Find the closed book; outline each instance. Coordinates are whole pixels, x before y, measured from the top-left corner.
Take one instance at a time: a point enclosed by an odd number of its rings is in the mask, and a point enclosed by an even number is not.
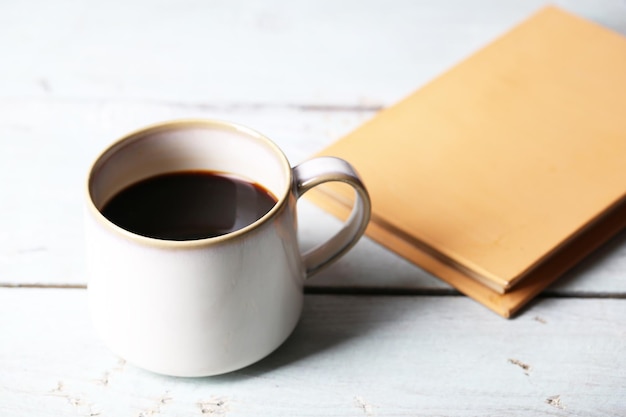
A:
[[[342,157],[352,163],[361,175],[372,197],[373,214],[367,235],[507,318],[564,272],[626,225],[626,38],[603,27],[551,6],[542,10],[395,105],[389,107],[318,154]],[[309,194],[312,200],[338,217],[348,216],[352,201],[350,189],[330,183]]]

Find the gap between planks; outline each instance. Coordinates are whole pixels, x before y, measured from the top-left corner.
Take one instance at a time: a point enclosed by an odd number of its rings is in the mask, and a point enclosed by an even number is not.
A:
[[[381,296],[465,296],[453,288],[410,289],[394,288],[360,287],[317,287],[304,287],[304,293],[310,295],[356,295]],[[626,299],[626,294],[618,293],[596,293],[590,292],[560,293],[549,290],[535,297],[536,299],[550,298],[593,299]],[[83,290],[87,289],[87,284],[53,284],[31,283],[14,283],[0,282],[0,288],[29,289],[78,289]]]
[[[294,110],[308,112],[377,112],[383,110],[386,106],[382,104],[327,104],[323,103],[311,104],[305,104],[289,102],[285,103],[259,102],[233,102],[215,103],[191,101],[183,101],[152,99],[97,98],[75,97],[61,97],[57,96],[43,97],[36,97],[27,96],[23,97],[7,97],[0,99],[0,102],[24,101],[49,102],[61,102],[78,104],[83,103],[96,103],[100,104],[109,103],[123,103],[149,105],[178,108],[187,109],[220,111],[255,110],[268,110],[277,109]]]

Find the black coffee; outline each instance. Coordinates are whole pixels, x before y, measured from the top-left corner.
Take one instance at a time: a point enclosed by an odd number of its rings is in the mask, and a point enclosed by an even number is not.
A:
[[[231,175],[209,171],[186,171],[155,176],[131,185],[114,196],[101,210],[102,214],[118,226],[137,234],[158,239],[177,240],[192,240],[220,236],[240,229],[256,221],[268,212],[276,203],[276,198],[259,184],[249,182]]]

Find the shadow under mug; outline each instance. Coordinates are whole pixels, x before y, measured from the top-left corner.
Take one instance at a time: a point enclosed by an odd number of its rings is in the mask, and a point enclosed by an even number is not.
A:
[[[96,159],[88,175],[86,197],[86,238],[89,304],[93,323],[97,332],[111,350],[132,364],[154,372],[177,376],[209,376],[236,370],[256,362],[276,349],[291,333],[300,317],[303,301],[303,284],[306,278],[342,255],[362,236],[370,217],[370,202],[367,191],[353,168],[342,159],[327,157],[314,158],[292,168],[282,151],[268,139],[255,131],[236,124],[209,120],[182,120],[154,125],[132,133],[115,142]],[[248,226],[221,236],[196,240],[174,241],[145,237],[120,228],[101,214],[102,207],[116,194],[133,183],[161,174],[190,170],[205,170],[232,173],[260,184],[277,197],[277,202],[267,214]],[[351,215],[341,229],[326,242],[304,253],[298,247],[296,200],[312,187],[328,181],[340,181],[354,187],[356,197]]]

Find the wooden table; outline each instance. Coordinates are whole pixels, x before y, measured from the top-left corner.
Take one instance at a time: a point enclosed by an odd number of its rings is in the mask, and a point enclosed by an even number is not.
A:
[[[572,416],[626,416],[626,232],[620,235],[549,289],[515,319],[505,320],[366,238],[336,264],[308,282],[303,318],[291,338],[267,359],[241,371],[213,378],[183,379],[155,375],[133,367],[111,354],[93,333],[87,311],[82,233],[82,202],[85,173],[96,154],[112,140],[133,129],[164,119],[195,117],[220,118],[246,124],[274,138],[294,165],[420,86],[511,27],[545,3],[537,0],[425,1],[162,1],[51,2],[37,1],[0,3],[0,416],[189,416],[198,415],[261,416],[498,416],[539,415]],[[560,6],[626,34],[626,2],[620,0],[556,1]],[[300,203],[302,246],[321,241],[339,226],[339,222],[304,200]]]

